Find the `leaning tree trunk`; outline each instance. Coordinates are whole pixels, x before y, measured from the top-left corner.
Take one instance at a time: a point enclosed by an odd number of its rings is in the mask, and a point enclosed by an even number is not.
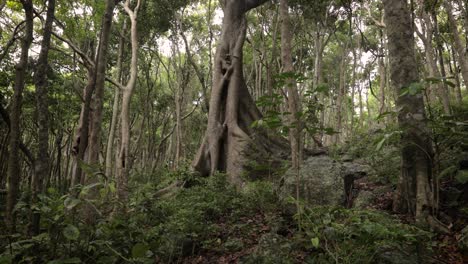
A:
[[[217,48],[214,63],[213,82],[208,119],[208,126],[202,143],[192,164],[195,170],[202,175],[211,175],[218,171],[227,172],[230,182],[240,187],[242,184],[241,175],[245,168],[248,154],[252,152],[249,148],[254,147],[257,153],[261,144],[264,150],[269,149],[266,145],[272,140],[265,139],[255,139],[258,135],[251,126],[254,121],[259,120],[262,116],[248,91],[243,74],[243,55],[242,51],[247,29],[246,12],[268,1],[266,0],[225,0],[221,2],[224,13],[221,38]]]
[[[21,44],[21,53],[19,62],[15,65],[15,78],[14,91],[10,108],[10,126],[9,151],[7,167],[8,188],[6,208],[6,222],[7,226],[11,231],[15,231],[15,217],[14,208],[16,204],[19,188],[21,171],[19,161],[19,151],[21,139],[20,122],[21,118],[22,98],[22,94],[24,89],[27,70],[29,50],[33,39],[33,5],[32,0],[22,0],[21,2],[25,12],[26,22],[25,32]]]
[[[398,120],[402,133],[401,141],[402,149],[402,162],[398,188],[394,203],[394,210],[412,213],[417,221],[421,223],[428,223],[432,219],[433,211],[436,206],[431,185],[433,179],[432,170],[432,147],[426,122],[426,118],[422,92],[415,95],[408,94],[399,96],[396,103],[399,110]],[[390,76],[392,85],[398,94],[402,94],[402,90],[414,83],[419,81],[419,77],[415,56],[415,44],[412,27],[411,15],[406,0],[384,0],[384,6],[387,29],[390,64]]]

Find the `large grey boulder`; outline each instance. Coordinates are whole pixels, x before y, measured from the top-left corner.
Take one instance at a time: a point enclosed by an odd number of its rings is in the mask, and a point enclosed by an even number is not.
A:
[[[298,174],[297,172],[292,169],[288,170],[285,174],[281,192],[284,199],[289,196],[296,197],[296,191],[297,181],[299,177],[300,198],[307,202],[310,205],[347,205],[352,195],[353,183],[354,179],[362,177],[370,173],[370,167],[361,163],[349,161],[343,162],[337,161],[326,155],[310,156],[305,160]]]

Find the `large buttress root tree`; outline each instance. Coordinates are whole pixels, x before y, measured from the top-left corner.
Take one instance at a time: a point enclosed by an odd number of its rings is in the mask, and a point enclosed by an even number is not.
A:
[[[261,114],[248,91],[243,74],[243,47],[246,35],[247,24],[246,17],[246,12],[263,4],[269,0],[220,0],[224,13],[221,38],[218,45],[215,57],[213,75],[213,82],[208,119],[208,126],[201,146],[192,164],[195,170],[205,176],[213,174],[217,171],[227,172],[230,182],[238,186],[242,185],[241,175],[245,167],[247,159],[247,152],[263,150],[272,150],[275,144],[262,133],[256,133],[251,127],[252,122],[261,118]]]

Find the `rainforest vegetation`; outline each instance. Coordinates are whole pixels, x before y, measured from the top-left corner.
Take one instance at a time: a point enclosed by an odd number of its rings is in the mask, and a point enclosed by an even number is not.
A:
[[[468,2],[462,0],[72,0],[0,0],[0,263],[408,263],[468,263]]]

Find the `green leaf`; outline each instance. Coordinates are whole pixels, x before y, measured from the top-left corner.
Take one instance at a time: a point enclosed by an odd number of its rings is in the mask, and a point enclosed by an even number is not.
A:
[[[341,133],[337,131],[336,131],[332,128],[325,128],[324,131],[324,133],[328,135],[333,135]]]
[[[132,249],[132,257],[135,258],[141,258],[145,257],[146,253],[149,249],[149,246],[145,244],[141,243],[138,243],[134,245]]]
[[[387,139],[388,138],[384,136],[377,144],[376,147],[376,151],[380,151],[381,150],[383,145]]]
[[[64,202],[64,205],[66,209],[71,210],[78,205],[81,201],[81,200],[71,197],[67,197]]]
[[[0,256],[0,263],[3,264],[8,264],[12,263],[13,259],[13,256],[8,254],[3,254],[1,255]]]
[[[452,82],[445,80],[444,79],[444,83],[448,84],[447,85],[452,87],[453,88],[457,86]]]
[[[464,184],[468,182],[468,171],[462,170],[460,170],[455,177],[456,181],[461,184]]]
[[[318,93],[322,93],[326,95],[330,94],[329,93],[330,88],[329,87],[327,84],[319,84],[316,89],[316,90]]]
[[[410,95],[415,95],[419,93],[423,90],[425,89],[422,83],[416,82],[414,83],[412,83],[409,87],[408,91]]]
[[[396,115],[396,112],[392,111],[388,111],[390,112],[385,112],[381,114],[377,117],[376,116],[375,120],[378,121],[382,119],[387,116],[391,115],[392,116]]]
[[[79,238],[80,232],[76,226],[70,224],[66,226],[63,231],[63,235],[69,240],[76,240]]]
[[[319,246],[319,238],[317,237],[315,237],[311,239],[312,246],[316,248],[320,247]]]
[[[454,174],[458,169],[458,167],[456,166],[450,166],[439,173],[439,177],[437,178],[441,179],[447,176],[453,176]]]
[[[409,88],[407,87],[405,87],[401,89],[400,92],[400,96],[404,96],[408,94],[409,94]]]

